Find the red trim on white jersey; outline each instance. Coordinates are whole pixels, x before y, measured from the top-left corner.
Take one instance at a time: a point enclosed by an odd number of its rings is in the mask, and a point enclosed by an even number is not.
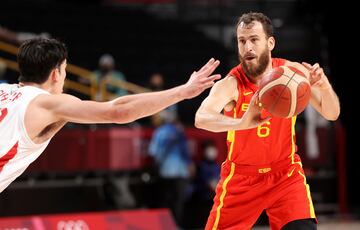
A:
[[[41,94],[49,94],[49,92],[39,88],[31,86],[27,86],[19,87],[19,85],[13,84],[0,84],[0,193],[14,180],[23,173],[30,164],[39,157],[49,143],[50,139],[42,143],[34,143],[28,134],[25,125],[25,114],[28,110],[28,106],[32,100]]]
[[[8,112],[7,108],[2,108],[4,109],[0,109],[0,122],[4,119]]]
[[[0,159],[0,174],[2,170],[5,165],[17,154],[18,148],[18,142],[19,144],[18,140],[13,147],[3,156]]]

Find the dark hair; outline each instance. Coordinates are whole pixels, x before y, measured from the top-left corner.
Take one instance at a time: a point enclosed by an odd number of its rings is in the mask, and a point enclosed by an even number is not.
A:
[[[48,78],[50,73],[54,68],[59,67],[64,60],[67,59],[67,55],[68,55],[66,46],[61,42],[55,39],[34,38],[26,41],[20,46],[17,57],[17,61],[19,66],[20,72],[19,82],[31,82],[41,84],[45,82]]]
[[[262,13],[254,12],[249,12],[251,13],[246,13],[239,17],[238,22],[236,28],[237,29],[241,22],[242,24],[242,21],[245,25],[249,25],[250,24],[254,21],[257,21],[261,23],[263,27],[265,33],[267,37],[268,38],[274,36],[273,26],[271,21],[267,16]]]

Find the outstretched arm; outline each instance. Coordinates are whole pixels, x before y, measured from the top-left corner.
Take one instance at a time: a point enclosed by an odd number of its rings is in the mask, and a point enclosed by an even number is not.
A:
[[[127,123],[146,116],[151,115],[165,108],[182,100],[192,98],[198,95],[206,89],[213,86],[215,80],[219,79],[221,75],[210,75],[219,65],[219,61],[211,58],[208,63],[199,70],[194,72],[186,84],[167,90],[157,92],[145,93],[120,97],[112,101],[106,102],[83,101],[72,96],[64,94],[60,95],[53,95],[43,96],[38,101],[40,107],[52,112],[53,120],[51,123],[60,120],[81,123]]]
[[[238,95],[237,82],[234,77],[229,76],[224,79],[216,83],[211,90],[209,95],[202,103],[195,116],[195,127],[215,132],[220,132],[232,130],[238,130],[254,128],[268,120],[270,118],[261,119],[261,109],[258,103],[258,93],[254,94],[248,109],[245,113],[242,118],[233,118],[226,116],[221,113],[224,108],[229,111],[229,110],[233,109],[236,103]]]

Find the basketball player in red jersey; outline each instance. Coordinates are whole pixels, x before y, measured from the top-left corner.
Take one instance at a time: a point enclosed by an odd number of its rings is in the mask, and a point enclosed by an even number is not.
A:
[[[221,179],[217,186],[214,204],[207,222],[206,229],[238,229],[243,230],[251,228],[264,209],[268,215],[271,229],[275,230],[280,229],[286,230],[295,229],[300,230],[317,229],[317,223],[308,185],[302,167],[300,157],[296,154],[295,133],[295,125],[296,117],[288,118],[272,118],[265,114],[258,102],[258,84],[262,77],[274,67],[284,65],[293,66],[304,72],[310,81],[312,93],[311,104],[322,116],[329,120],[336,120],[340,112],[339,100],[322,69],[318,64],[312,65],[306,63],[302,64],[270,57],[275,44],[271,22],[263,13],[248,13],[240,16],[236,29],[240,64],[232,69],[226,77],[216,83],[196,113],[195,123],[196,127],[215,132],[227,131],[228,155],[226,161],[222,164]]]
[[[127,123],[146,116],[151,115],[173,104],[185,99],[191,99],[213,85],[215,80],[219,79],[220,75],[210,75],[219,64],[218,60],[212,59],[199,70],[194,72],[186,84],[163,91],[124,96],[107,102],[83,101],[73,96],[62,93],[66,75],[67,51],[64,44],[54,39],[33,39],[22,44],[18,53],[18,61],[20,72],[19,84],[0,84],[0,193],[17,177],[44,151],[50,140],[67,122],[84,123]]]

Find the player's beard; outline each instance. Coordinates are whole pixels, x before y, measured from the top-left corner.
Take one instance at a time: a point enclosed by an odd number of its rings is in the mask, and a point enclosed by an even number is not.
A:
[[[261,53],[257,64],[253,65],[248,65],[245,59],[239,54],[239,59],[245,73],[248,77],[255,78],[263,74],[267,67],[270,60],[270,58],[269,51],[267,47],[265,47],[265,50]]]

